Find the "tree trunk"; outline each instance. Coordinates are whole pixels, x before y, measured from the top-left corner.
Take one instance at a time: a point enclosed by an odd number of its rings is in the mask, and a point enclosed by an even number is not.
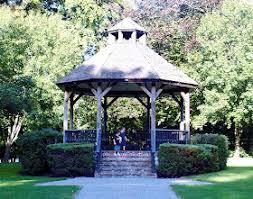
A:
[[[10,126],[8,128],[8,132],[7,139],[5,145],[6,146],[5,151],[3,162],[8,162],[10,158],[11,148],[12,144],[17,140],[18,136],[19,133],[21,128],[22,122],[21,116],[17,115],[13,117],[10,117]]]
[[[241,153],[240,148],[240,141],[242,140],[240,140],[242,132],[242,130],[237,124],[235,127],[235,133],[234,131],[235,135],[235,150],[234,157],[238,158],[239,156],[240,158],[240,151]]]
[[[5,151],[4,155],[3,162],[8,162],[10,158],[11,150],[11,144],[10,143],[6,143],[5,146]]]

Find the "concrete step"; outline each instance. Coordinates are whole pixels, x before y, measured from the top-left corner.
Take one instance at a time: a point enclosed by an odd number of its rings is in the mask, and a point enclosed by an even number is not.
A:
[[[147,151],[121,151],[119,152],[121,157],[151,157],[151,153]],[[102,151],[102,157],[115,157],[115,154],[114,156],[115,152],[113,151]]]
[[[142,167],[149,166],[151,165],[151,161],[143,161],[139,162],[139,161],[126,162],[122,161],[118,162],[113,161],[111,162],[107,161],[103,161],[100,165],[102,167],[106,167],[110,166],[117,167]]]
[[[137,172],[132,173],[128,172],[130,173],[120,172],[112,172],[105,171],[101,172],[97,172],[95,173],[95,177],[129,177],[133,176],[146,177],[156,177],[156,173],[147,172],[149,173]]]
[[[115,156],[114,151],[103,151],[99,170],[95,173],[95,176],[101,177],[106,176],[110,177],[109,176],[113,177],[118,176],[151,176],[153,177],[157,175],[153,173],[152,174],[151,153],[148,151],[122,151],[120,152],[120,156]]]

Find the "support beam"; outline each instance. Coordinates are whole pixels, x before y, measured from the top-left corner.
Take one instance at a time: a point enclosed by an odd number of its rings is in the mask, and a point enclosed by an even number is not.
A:
[[[155,86],[152,86],[151,91],[151,151],[154,152],[156,151],[156,105],[155,100],[156,102],[156,97],[157,95]]]
[[[147,97],[147,107],[145,108],[147,108],[146,123],[146,130],[149,136],[150,132],[150,110],[151,106],[150,103],[150,99],[151,98]]]
[[[73,101],[73,106],[83,95],[83,94],[79,94]]]
[[[156,85],[152,85],[151,90],[150,92],[145,86],[140,86],[140,87],[147,95],[150,98],[151,102],[151,133],[151,152],[154,153],[156,152],[156,100],[159,96],[163,90],[162,88],[161,88],[157,90],[155,86]]]
[[[180,130],[183,131],[185,130],[185,108],[182,96],[181,98],[181,101],[179,101],[180,111]]]
[[[74,96],[73,93],[70,97],[70,129],[73,129],[73,122],[74,108],[74,99],[73,101]]]
[[[97,89],[93,88],[91,90],[96,97],[97,99],[97,111],[96,128],[96,144],[97,144],[96,148],[96,152],[99,153],[101,150],[102,130],[102,98],[110,91],[112,87],[109,87],[107,88],[103,91],[100,85],[96,88]]]
[[[107,108],[108,108],[120,97],[115,97],[107,104]]]
[[[189,92],[185,93],[186,92],[181,92],[181,95],[183,99],[184,108],[185,110],[184,109],[185,125],[185,131],[189,132],[188,133],[188,137],[187,141],[190,142],[190,94]]]
[[[65,130],[69,129],[68,128],[68,110],[69,112],[68,108],[69,110],[68,104],[69,98],[72,93],[72,92],[65,90],[64,95],[64,112],[63,127],[63,142],[65,142]]]
[[[149,105],[150,104],[145,104],[142,99],[136,96],[134,97],[147,109]]]
[[[104,97],[104,132],[107,133],[107,125],[108,117],[107,110],[108,106],[107,101],[107,97]]]

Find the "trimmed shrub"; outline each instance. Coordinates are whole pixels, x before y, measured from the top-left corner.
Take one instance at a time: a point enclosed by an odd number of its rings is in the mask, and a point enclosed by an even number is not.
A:
[[[226,168],[227,158],[228,160],[229,155],[228,144],[228,140],[226,136],[225,135],[213,134],[197,134],[193,136],[192,136],[191,140],[192,144],[210,144],[218,147],[219,166],[219,169],[222,170]]]
[[[159,164],[157,169],[157,173],[158,177],[177,177],[189,175],[215,171],[219,170],[218,153],[218,149],[216,146],[204,144],[205,145],[194,145],[172,144],[166,143],[160,145],[158,154],[158,158]]]
[[[21,136],[17,142],[17,144],[19,148],[19,156],[22,167],[22,172],[32,175],[41,175],[49,171],[49,169],[47,159],[47,152],[46,148],[48,144],[50,144],[62,142],[62,133],[59,132],[51,129],[41,129],[43,130],[34,131],[30,133],[26,133]]]
[[[47,149],[49,166],[50,166],[50,170],[53,176],[69,176],[73,177],[78,176],[94,176],[95,167],[94,152],[94,145],[92,144],[80,143],[67,143],[65,144],[58,144],[48,145]]]

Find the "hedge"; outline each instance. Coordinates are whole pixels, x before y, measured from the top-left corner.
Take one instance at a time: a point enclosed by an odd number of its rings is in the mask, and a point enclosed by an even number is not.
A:
[[[47,149],[48,159],[51,174],[54,176],[69,176],[73,177],[78,176],[94,176],[95,167],[94,152],[94,146],[93,144],[77,143],[68,143],[64,144],[58,144],[48,145]]]
[[[226,168],[227,158],[228,160],[229,155],[228,144],[228,140],[226,136],[217,134],[197,134],[193,136],[192,136],[191,140],[192,144],[209,144],[214,145],[218,147],[219,166],[219,169],[222,170]]]
[[[22,167],[22,172],[27,174],[34,175],[41,175],[49,171],[49,169],[47,159],[47,152],[46,148],[48,144],[50,144],[62,142],[62,133],[59,132],[51,129],[41,129],[43,130],[34,131],[30,133],[26,133],[21,136],[17,142],[17,144],[19,148],[19,156]]]
[[[157,173],[158,177],[177,177],[189,175],[215,171],[219,170],[218,153],[218,149],[216,146],[204,144],[205,145],[195,145],[171,144],[167,143],[165,144],[161,144],[159,148],[158,154],[158,158],[159,164],[157,169]]]

